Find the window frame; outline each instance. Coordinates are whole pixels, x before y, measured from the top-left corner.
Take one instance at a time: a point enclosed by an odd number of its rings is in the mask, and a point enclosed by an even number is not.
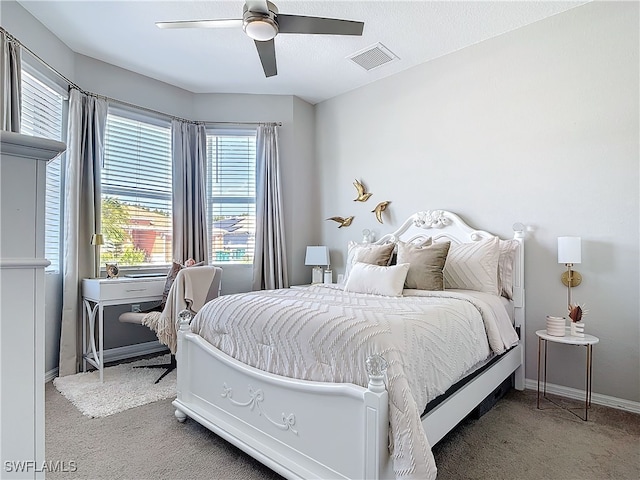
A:
[[[207,236],[209,247],[209,263],[227,267],[232,266],[251,266],[255,255],[256,204],[257,200],[257,152],[253,159],[254,177],[253,196],[247,196],[229,197],[230,201],[226,202],[213,202],[214,198],[212,190],[212,184],[210,180],[211,168],[209,145],[209,136],[236,136],[243,137],[252,136],[254,139],[254,149],[255,149],[257,137],[257,127],[219,126],[208,126],[206,129],[207,140],[206,179],[206,207],[207,229]],[[252,240],[252,245],[250,259],[245,261],[235,260],[231,258],[227,260],[222,260],[214,258],[214,251],[213,249],[214,241],[212,237],[213,229],[214,205],[219,203],[228,204],[253,204],[253,228],[251,234]]]
[[[120,117],[131,121],[138,122],[156,127],[166,128],[169,134],[169,142],[168,147],[170,175],[167,185],[168,193],[164,198],[165,202],[168,196],[168,210],[170,217],[168,225],[172,231],[173,225],[173,211],[172,200],[173,194],[172,190],[173,186],[171,178],[171,166],[173,159],[171,129],[171,119],[162,115],[149,112],[136,108],[118,104],[110,104],[108,108],[107,117],[107,123],[110,116]],[[140,272],[151,273],[166,273],[168,267],[170,267],[172,260],[170,259],[163,263],[149,263],[133,265],[128,265],[118,264],[119,274],[124,276],[128,273]],[[101,171],[101,207],[105,196],[104,179],[102,175]],[[106,163],[107,151],[106,124],[105,125],[104,160]],[[102,259],[103,248],[101,250],[100,269],[101,273],[105,271],[105,263]],[[151,195],[147,198],[156,199],[160,199],[160,196]],[[104,235],[103,215],[101,209],[101,222]],[[169,243],[170,250],[173,245],[172,239]],[[168,256],[173,257],[173,252]]]
[[[45,218],[45,256],[51,263],[45,269],[45,275],[61,275],[63,270],[63,255],[64,243],[63,239],[64,207],[65,175],[67,156],[65,151],[55,159],[47,163],[46,171]],[[61,97],[61,111],[60,138],[46,137],[66,143],[68,124],[68,104],[69,100],[68,85],[57,77],[46,74],[40,68],[40,63],[33,60],[30,55],[24,55],[21,62],[21,76],[26,73]],[[52,169],[56,169],[59,178],[57,196],[58,215],[57,220],[57,256],[47,255],[50,244],[48,240],[49,233],[47,229],[48,211],[50,207],[46,197],[50,197],[49,188],[49,182]],[[21,107],[23,111],[23,101],[21,97]],[[24,93],[24,79],[22,79],[23,86],[22,90]],[[22,131],[21,124],[21,133],[30,135]]]

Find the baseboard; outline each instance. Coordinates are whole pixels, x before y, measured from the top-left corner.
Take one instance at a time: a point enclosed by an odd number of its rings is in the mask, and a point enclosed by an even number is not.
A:
[[[57,368],[55,368],[46,372],[45,373],[45,383],[47,383],[51,381],[58,376],[58,373],[59,369]]]
[[[640,402],[622,399],[615,397],[600,394],[596,393],[592,393],[591,403],[618,409],[640,414]],[[572,399],[585,401],[585,391],[555,384],[547,383],[546,389],[548,393],[557,395]],[[537,391],[537,380],[533,379],[525,379],[525,388]]]
[[[103,354],[105,363],[113,362],[134,357],[167,351],[169,350],[166,346],[157,341],[148,342],[130,345],[109,349],[105,349]]]
[[[105,349],[103,353],[105,364],[130,358],[157,353],[165,352],[169,351],[167,347],[157,341],[148,342],[125,346],[109,349]],[[45,373],[45,383],[51,381],[58,376],[58,368],[55,368]]]

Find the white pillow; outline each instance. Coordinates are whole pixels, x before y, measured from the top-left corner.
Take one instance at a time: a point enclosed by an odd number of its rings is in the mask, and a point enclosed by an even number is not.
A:
[[[345,291],[388,296],[402,296],[403,289],[406,277],[409,270],[410,264],[406,263],[388,267],[357,262],[352,267],[344,288]]]
[[[499,246],[500,250],[498,268],[498,286],[501,295],[509,299],[513,299],[513,267],[515,259],[515,254],[519,245],[518,240],[499,240]]]
[[[452,244],[449,250],[443,273],[444,273],[445,289],[466,289],[500,295],[498,287],[498,262],[500,250],[498,237],[470,243],[458,244]]]

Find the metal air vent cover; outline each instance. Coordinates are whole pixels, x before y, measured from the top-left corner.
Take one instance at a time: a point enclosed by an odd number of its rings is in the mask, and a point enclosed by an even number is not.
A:
[[[391,62],[398,59],[398,57],[381,43],[377,43],[351,55],[348,58],[361,67],[368,71]]]

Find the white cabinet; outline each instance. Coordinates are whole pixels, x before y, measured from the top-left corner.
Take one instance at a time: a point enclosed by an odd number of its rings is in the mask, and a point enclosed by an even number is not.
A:
[[[42,464],[45,459],[44,448],[44,270],[49,263],[44,257],[44,227],[46,164],[66,149],[64,143],[5,131],[0,133],[0,392],[0,453],[2,478],[44,478]]]

